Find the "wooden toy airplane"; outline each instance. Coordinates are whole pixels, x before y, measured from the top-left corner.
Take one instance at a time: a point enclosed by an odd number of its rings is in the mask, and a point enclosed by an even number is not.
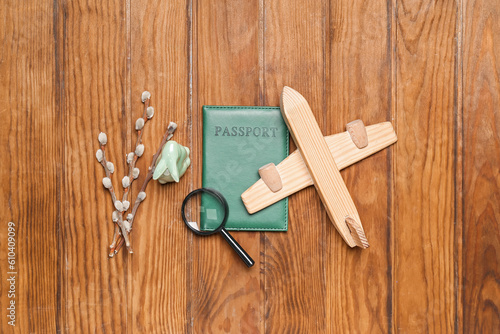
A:
[[[356,247],[367,248],[369,245],[362,226],[359,215],[339,171],[396,142],[397,138],[391,123],[385,122],[365,127],[360,119],[347,124],[347,132],[324,137],[305,98],[296,91],[288,87],[284,87],[281,97],[281,109],[282,115],[298,148],[277,166],[271,163],[259,168],[260,179],[240,196],[248,212],[252,214],[294,193],[311,185],[315,186],[332,222],[342,237],[350,247]]]

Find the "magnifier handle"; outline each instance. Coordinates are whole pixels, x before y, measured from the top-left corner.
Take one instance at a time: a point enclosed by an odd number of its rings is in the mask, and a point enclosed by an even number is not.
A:
[[[236,252],[238,255],[248,267],[252,267],[254,265],[254,261],[245,251],[238,243],[229,233],[224,227],[220,231],[221,233],[224,238]]]

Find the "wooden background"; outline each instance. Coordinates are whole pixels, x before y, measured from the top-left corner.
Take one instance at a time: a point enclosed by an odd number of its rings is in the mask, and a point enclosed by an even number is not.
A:
[[[418,333],[499,333],[500,317],[500,2],[493,0],[340,0],[336,1],[206,0],[74,0],[2,0],[0,7],[0,168],[0,248],[1,333],[13,331],[7,323],[7,223],[14,220],[17,230],[16,333],[39,332],[185,332]],[[347,122],[360,118],[367,124],[391,120],[400,139],[397,144],[341,172],[362,218],[371,247],[367,250],[349,249],[329,221],[315,190],[310,188],[290,197],[289,229],[288,233],[233,233],[257,262],[249,271],[220,238],[198,238],[187,232],[180,218],[180,202],[190,190],[201,186],[201,105],[278,105],[281,88],[286,84],[306,96],[325,135],[343,131]],[[157,112],[145,130],[146,158],[152,155],[169,120],[179,123],[174,139],[192,148],[193,165],[178,185],[149,184],[147,201],[140,207],[133,233],[134,256],[123,253],[110,261],[106,255],[113,231],[109,195],[102,186],[103,170],[95,159],[98,132],[108,132],[110,159],[117,166],[113,181],[117,186],[125,168],[123,158],[135,141],[133,124],[142,111],[140,95],[147,88]],[[138,160],[143,176],[149,158]]]

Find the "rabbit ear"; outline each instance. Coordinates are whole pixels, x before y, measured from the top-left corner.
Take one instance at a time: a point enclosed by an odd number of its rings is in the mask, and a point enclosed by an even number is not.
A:
[[[171,175],[175,182],[179,182],[179,174],[177,166],[177,163],[178,149],[171,153],[173,154],[171,155],[175,157],[175,159],[171,158],[167,160],[166,165],[167,163],[167,167]]]
[[[161,158],[160,160],[161,156],[158,158],[160,159],[158,163],[155,169],[153,176],[153,180],[157,180],[167,169],[167,163],[162,159]]]

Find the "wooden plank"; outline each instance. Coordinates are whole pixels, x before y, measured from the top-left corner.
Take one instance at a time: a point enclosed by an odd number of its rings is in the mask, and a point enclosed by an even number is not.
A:
[[[132,236],[135,253],[132,258],[131,283],[130,327],[132,332],[167,332],[178,333],[185,332],[189,326],[186,309],[189,302],[187,267],[188,259],[188,233],[181,219],[180,208],[183,199],[188,193],[192,183],[192,175],[189,170],[177,183],[162,185],[153,181],[147,186],[147,198],[139,209]],[[191,115],[189,109],[189,59],[188,48],[190,28],[186,22],[188,11],[185,1],[155,1],[132,1],[131,14],[131,107],[130,116],[133,121],[139,117],[142,104],[139,98],[143,90],[150,90],[155,111],[153,119],[148,123],[144,133],[145,155],[138,165],[142,175],[138,178],[141,185],[152,156],[157,148],[169,122],[174,121],[179,125],[172,139],[183,145],[191,147],[190,138],[191,128],[189,124]]]
[[[463,261],[463,215],[464,211],[463,200],[464,195],[463,190],[463,151],[464,147],[463,134],[463,64],[463,1],[460,1],[458,6],[457,15],[457,34],[456,57],[455,102],[454,108],[455,115],[455,136],[454,140],[455,150],[455,161],[454,166],[455,172],[454,189],[455,195],[454,199],[455,203],[455,208],[454,219],[455,223],[454,240],[454,266],[455,272],[454,276],[455,286],[455,315],[454,324],[455,332],[463,331],[464,310],[463,305],[464,299],[463,268],[464,270]]]
[[[101,180],[104,175],[101,165],[96,162],[95,153],[99,146],[97,139],[100,130],[108,134],[107,159],[115,164],[115,173],[112,178],[115,188],[121,192],[120,182],[125,170],[124,156],[127,150],[127,125],[131,124],[125,109],[126,87],[126,42],[125,9],[121,0],[104,2],[80,0],[61,3],[59,7],[61,21],[58,36],[58,46],[63,54],[62,75],[62,110],[61,115],[64,119],[64,189],[61,197],[63,210],[63,222],[62,237],[64,256],[61,266],[65,277],[65,299],[61,302],[66,314],[64,331],[73,332],[110,331],[127,332],[127,302],[126,277],[128,256],[125,252],[111,260],[107,259],[114,228],[111,218],[113,209],[109,194],[103,187]]]
[[[55,332],[59,325],[58,298],[58,230],[60,226],[59,198],[62,154],[61,132],[62,122],[57,110],[56,96],[57,92],[53,10],[53,1],[26,2],[6,1],[0,7],[0,39],[2,43],[0,50],[0,93],[1,115],[0,164],[1,168],[0,217],[0,301],[1,311],[0,332],[5,333],[17,332],[22,333],[34,332],[42,328],[48,332]],[[15,302],[15,327],[10,324],[10,301]],[[15,246],[15,263],[8,264],[10,246]],[[9,233],[8,222],[13,222],[15,231]],[[9,240],[9,234],[14,240]]]
[[[353,201],[341,176],[339,170],[310,108],[306,100],[301,94],[289,87],[285,86],[281,96],[281,112],[284,119],[307,167],[319,195],[331,221],[334,225],[342,237],[350,247],[355,247],[356,244],[345,221],[347,216],[353,220],[359,227],[362,233],[362,227],[359,215]]]
[[[325,255],[329,260],[326,264],[326,301],[329,311],[327,316],[330,321],[330,333],[340,330],[345,333],[387,333],[391,331],[392,311],[391,275],[392,271],[391,253],[390,249],[392,240],[390,214],[391,190],[390,182],[393,172],[390,162],[391,151],[400,144],[399,140],[396,144],[370,157],[343,170],[341,174],[359,212],[370,246],[367,250],[349,249],[334,229],[329,228],[325,231],[327,244],[330,245]],[[391,121],[391,86],[396,83],[391,80],[391,35],[396,26],[391,26],[391,1],[342,1],[331,2],[328,14],[329,29],[327,30],[326,79],[326,94],[325,135],[345,131],[346,124],[356,119],[360,119],[366,124],[372,124],[384,121]],[[400,139],[401,134],[396,131]]]
[[[456,38],[457,3],[453,1],[439,2],[407,2],[397,1],[397,92],[397,111],[396,132],[406,134],[400,137],[395,150],[395,184],[394,241],[395,263],[393,283],[394,289],[394,330],[404,332],[454,332],[455,328],[454,233],[455,196],[454,177],[454,100]]]
[[[274,192],[260,179],[245,191],[241,196],[247,210],[251,214],[263,209],[268,206],[309,186],[313,185],[313,181],[301,156],[299,151],[296,150],[280,163],[276,168],[282,180],[282,184],[283,188],[277,192]],[[384,122],[366,127],[369,140],[368,146],[361,150],[356,147],[347,132],[326,136],[325,140],[339,170],[343,169],[379,151],[396,142],[397,138],[396,134],[391,123]]]
[[[194,188],[199,188],[201,184],[202,128],[201,109],[202,105],[261,105],[263,101],[259,95],[259,1],[227,1],[211,0],[196,3],[194,8],[193,29],[194,88],[193,113],[193,172],[200,173],[195,176]],[[191,294],[190,307],[191,331],[196,333],[217,332],[251,333],[264,331],[263,298],[263,282],[259,268],[261,264],[261,233],[249,232],[236,232],[232,234],[255,261],[255,265],[249,270],[220,236],[204,237],[192,236],[191,282],[188,288]]]
[[[326,247],[325,232],[328,227],[334,230],[331,224],[326,224],[328,218],[314,187],[299,192],[289,198],[289,229],[287,233],[265,233],[265,249],[264,266],[266,299],[265,303],[265,328],[268,333],[287,332],[302,332],[306,333],[329,332],[329,319],[324,317],[330,310],[325,300],[326,286],[329,282],[325,282],[325,262],[332,260],[325,257]],[[293,2],[275,1],[264,1],[264,42],[263,49],[264,71],[264,105],[279,105],[279,98],[284,85],[290,86],[306,96],[321,130],[325,133],[324,111],[325,97],[325,31],[328,27],[324,19],[327,6],[325,1],[297,1]]]
[[[463,175],[463,265],[463,326],[464,332],[489,333],[499,332],[500,324],[500,171],[500,24],[498,18],[500,14],[500,5],[498,1],[477,0],[464,2],[463,43],[463,109],[462,113],[463,137]]]

